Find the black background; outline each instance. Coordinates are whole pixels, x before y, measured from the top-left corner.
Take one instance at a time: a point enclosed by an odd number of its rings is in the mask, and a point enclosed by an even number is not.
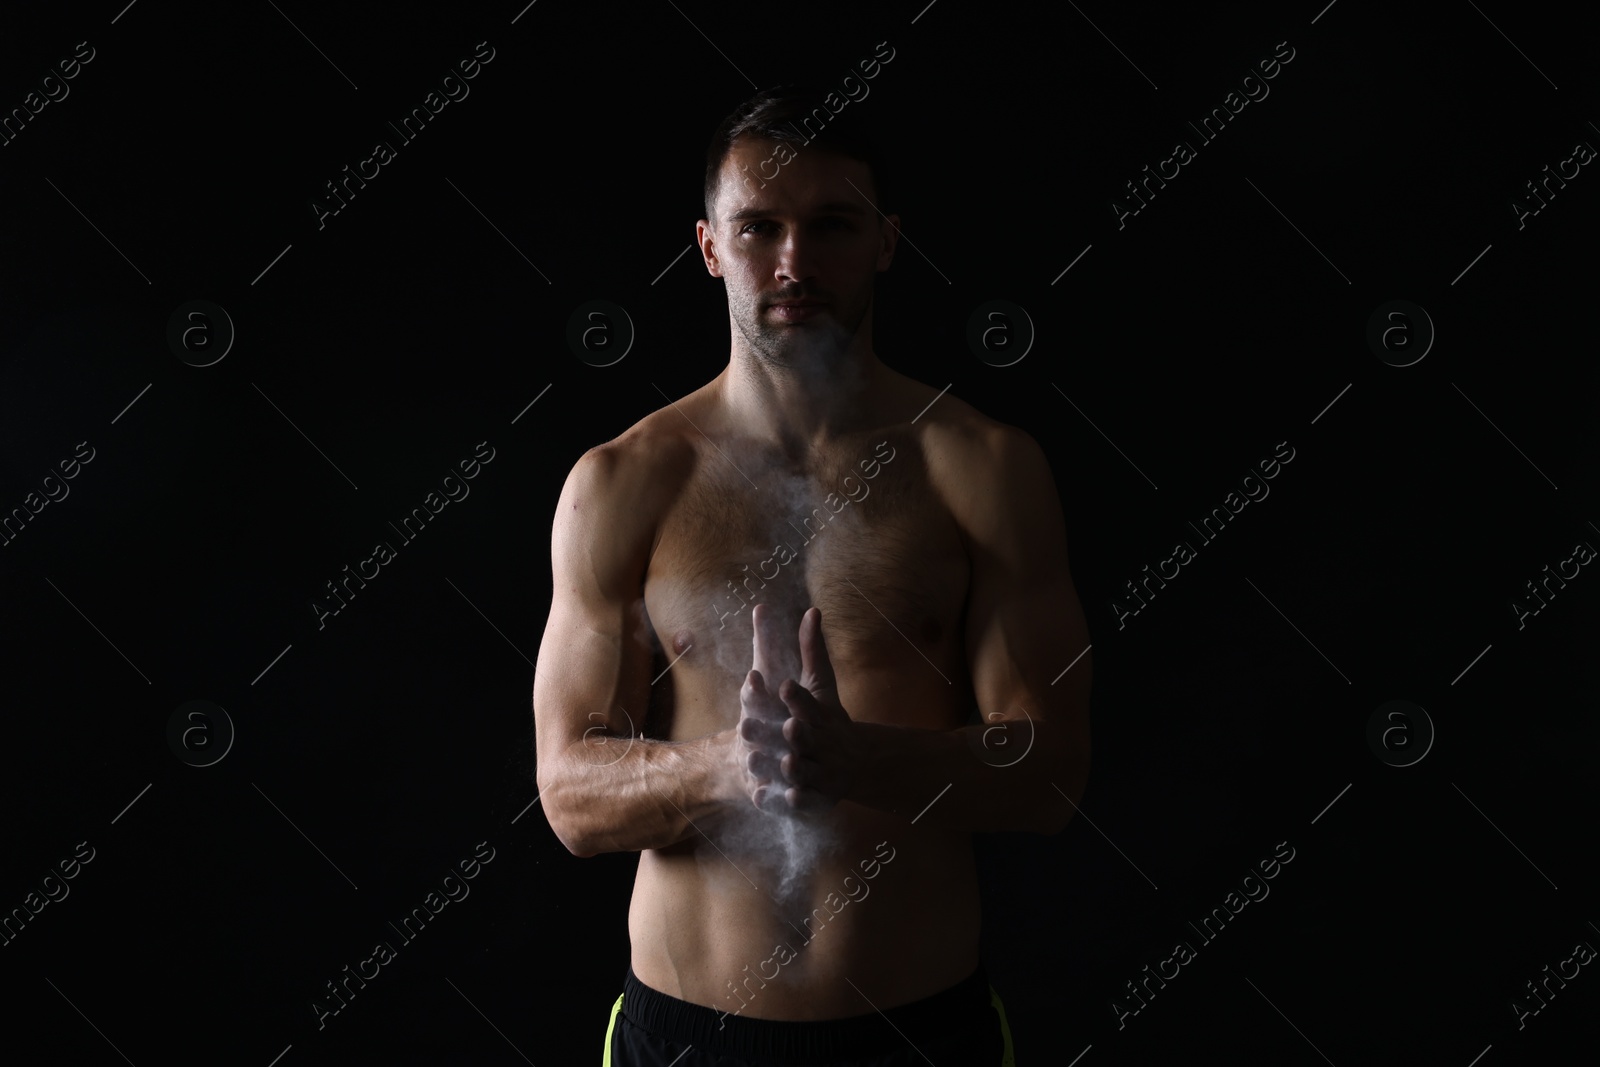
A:
[[[722,288],[689,253],[709,132],[756,84],[839,81],[885,40],[896,52],[859,103],[898,163],[906,244],[879,286],[875,346],[887,363],[1035,436],[1051,457],[1093,645],[1094,768],[1082,812],[1060,836],[984,835],[985,955],[1025,1065],[1181,1062],[1544,1064],[1563,1051],[1591,1058],[1600,979],[1586,968],[1519,1031],[1511,1000],[1582,941],[1600,945],[1594,874],[1597,596],[1589,566],[1519,630],[1511,598],[1600,530],[1595,488],[1594,238],[1600,179],[1588,165],[1520,229],[1510,203],[1581,140],[1600,146],[1592,26],[1515,5],[1191,7],[975,5],[534,4],[326,8],[111,2],[8,21],[0,42],[0,105],[7,113],[83,40],[96,56],[0,153],[0,509],[9,514],[86,440],[95,458],[0,551],[6,717],[1,908],[8,914],[83,840],[96,856],[0,953],[8,1010],[3,1043],[32,1063],[594,1063],[627,959],[626,909],[636,856],[572,857],[534,806],[531,683],[550,598],[549,523],[562,480],[579,455],[718,373],[730,343]],[[1270,489],[1120,630],[1110,601],[1283,440],[1296,450]],[[320,1031],[310,1003],[483,840],[495,853],[471,888]],[[310,602],[486,439],[496,452],[470,489],[320,631]],[[495,51],[470,88],[320,229],[309,204],[482,40]],[[1296,857],[1226,931],[1121,1028],[1111,1003],[1281,841]],[[1111,203],[1284,40],[1295,55],[1254,102],[1120,230]],[[997,297],[1026,307],[1038,336],[1024,360],[994,368],[966,347],[967,316]],[[173,310],[195,298],[224,306],[238,334],[226,359],[201,369],[181,361],[165,339]],[[624,306],[638,337],[621,363],[587,366],[565,344],[568,316],[591,298]],[[1373,709],[1399,698],[1425,707],[1437,735],[1420,763],[1387,767],[1366,741]],[[1420,363],[1391,367],[1365,341],[1372,311],[1395,298],[1424,307],[1438,336]],[[167,744],[167,721],[189,699],[222,705],[238,734],[220,763],[188,767]]]

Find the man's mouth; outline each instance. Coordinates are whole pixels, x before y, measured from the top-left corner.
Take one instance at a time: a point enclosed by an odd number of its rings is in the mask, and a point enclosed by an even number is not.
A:
[[[825,306],[825,302],[810,299],[775,303],[769,306],[776,312],[777,317],[785,321],[797,322],[806,320],[818,315]]]

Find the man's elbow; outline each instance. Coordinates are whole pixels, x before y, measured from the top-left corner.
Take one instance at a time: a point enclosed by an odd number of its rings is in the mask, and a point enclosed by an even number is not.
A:
[[[551,825],[561,843],[574,856],[578,858],[591,858],[599,854],[601,850],[593,845],[588,838],[580,836],[570,822],[564,822],[559,825],[552,819]]]
[[[1077,813],[1076,807],[1068,805],[1059,794],[1054,794],[1055,804],[1051,806],[1035,831],[1046,836],[1055,836],[1061,834],[1073,820]]]
[[[1060,762],[1058,773],[1053,774],[1043,802],[1042,823],[1039,832],[1049,836],[1061,834],[1077,815],[1087,785],[1089,770],[1089,755],[1085,752]]]
[[[1044,823],[1036,829],[1037,833],[1046,836],[1057,836],[1064,831],[1075,815],[1075,811],[1069,809],[1064,812],[1055,810]]]
[[[563,777],[554,768],[541,763],[536,774],[537,799],[541,802],[548,823],[562,845],[573,855],[579,858],[591,858],[600,852],[589,836],[583,819],[573,814],[565,802]]]

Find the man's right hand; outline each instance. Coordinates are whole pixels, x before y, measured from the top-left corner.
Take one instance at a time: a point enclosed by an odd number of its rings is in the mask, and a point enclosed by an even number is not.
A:
[[[756,605],[752,610],[753,648],[753,667],[747,674],[740,691],[740,718],[734,734],[735,759],[743,778],[743,786],[756,808],[775,813],[787,813],[790,807],[785,796],[790,786],[782,771],[782,759],[791,751],[782,729],[790,713],[777,694],[784,678],[782,665],[794,657],[783,654],[781,622],[767,605]]]

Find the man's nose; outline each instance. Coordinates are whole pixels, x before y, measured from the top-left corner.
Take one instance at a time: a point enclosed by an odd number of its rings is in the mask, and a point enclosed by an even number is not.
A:
[[[775,272],[779,279],[797,283],[804,282],[815,276],[815,253],[811,239],[795,230],[791,230],[782,242],[779,248]]]

